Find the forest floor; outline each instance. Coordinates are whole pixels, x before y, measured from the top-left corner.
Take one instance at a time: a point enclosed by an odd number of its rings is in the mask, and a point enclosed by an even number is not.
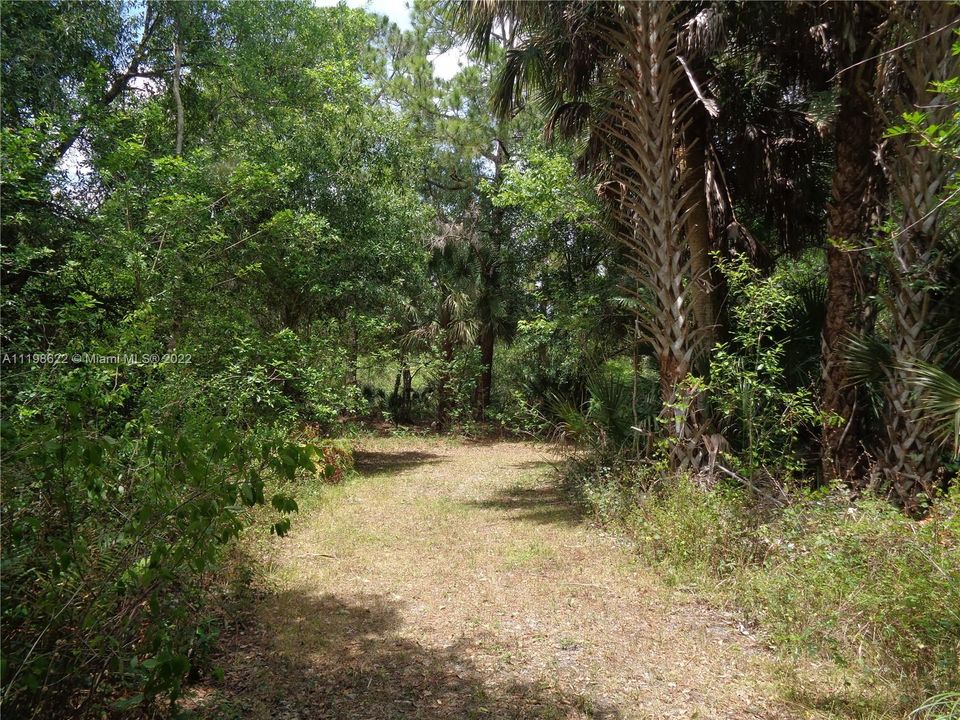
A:
[[[274,544],[265,582],[249,618],[223,636],[217,661],[224,671],[223,680],[191,689],[189,705],[203,717],[287,720],[500,719],[783,718],[822,717],[784,698],[777,658],[731,616],[710,608],[688,593],[666,587],[622,542],[594,526],[557,486],[550,465],[558,459],[545,447],[531,443],[406,439],[364,439],[356,456],[360,477],[324,494],[325,500],[302,510],[290,535]]]

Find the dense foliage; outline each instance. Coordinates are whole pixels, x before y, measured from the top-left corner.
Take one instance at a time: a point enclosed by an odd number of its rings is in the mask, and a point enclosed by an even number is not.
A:
[[[3,675],[5,711],[45,716],[62,707],[92,713],[107,697],[128,708],[159,693],[175,699],[189,668],[198,666],[212,632],[202,606],[223,546],[243,531],[247,507],[268,503],[276,514],[271,530],[282,536],[297,505],[285,489],[298,475],[330,472],[324,454],[288,435],[306,422],[328,429],[342,412],[357,409],[361,395],[343,382],[350,358],[343,331],[359,318],[399,306],[418,289],[423,270],[424,204],[407,182],[417,146],[392,114],[374,102],[367,80],[378,68],[366,50],[379,25],[363,12],[280,3],[273,6],[153,4],[9,4],[3,17],[4,84],[3,203],[3,415]],[[74,44],[97,51],[82,67],[69,66]],[[165,69],[181,62],[177,79]],[[33,26],[47,31],[25,37]]]
[[[367,11],[294,0],[92,0],[85,2],[4,2],[2,9],[2,541],[3,705],[14,716],[95,715],[175,704],[187,677],[201,673],[217,628],[208,605],[225,549],[258,521],[281,537],[292,526],[297,484],[307,477],[340,480],[342,451],[320,441],[366,426],[502,432],[560,440],[576,457],[575,471],[603,518],[624,520],[651,559],[691,578],[733,580],[736,598],[786,646],[826,651],[846,661],[870,645],[864,664],[909,680],[908,694],[948,690],[958,679],[956,476],[960,431],[960,239],[957,234],[960,107],[956,6],[950,3],[515,2],[416,2],[407,31]],[[440,77],[437,57],[461,50],[461,67]]]

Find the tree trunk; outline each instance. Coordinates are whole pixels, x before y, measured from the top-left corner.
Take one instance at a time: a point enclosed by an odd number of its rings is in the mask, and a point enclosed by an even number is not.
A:
[[[480,354],[481,370],[476,391],[476,419],[482,422],[485,418],[485,412],[490,403],[492,387],[495,334],[489,325],[482,330],[478,339]]]
[[[409,422],[412,418],[412,374],[408,363],[404,361],[402,369],[402,377],[403,385],[401,403],[401,413],[404,421]]]
[[[442,312],[441,317],[441,324],[443,336],[441,346],[444,365],[438,377],[437,388],[437,399],[436,432],[441,433],[446,430],[449,420],[449,408],[448,387],[450,380],[450,369],[453,361],[454,349],[452,340],[449,336],[449,317]]]
[[[718,336],[721,301],[720,295],[721,283],[717,278],[710,255],[711,250],[715,249],[711,241],[706,192],[706,144],[709,140],[709,118],[706,110],[698,103],[690,113],[690,122],[684,133],[684,156],[687,187],[691,195],[690,209],[686,220],[685,235],[689,249],[692,275],[692,304],[697,324],[703,334],[703,340],[708,348],[713,347]]]
[[[57,146],[54,152],[44,160],[44,168],[52,168],[66,155],[83,132],[93,113],[102,108],[107,107],[126,90],[131,79],[137,76],[140,71],[140,65],[146,54],[148,45],[160,23],[161,16],[152,0],[148,0],[145,5],[144,29],[126,70],[122,75],[116,77],[96,104],[82,112],[78,121]]]
[[[862,332],[864,291],[863,274],[864,249],[873,223],[878,202],[873,190],[880,174],[875,155],[879,125],[876,106],[871,96],[877,65],[876,59],[863,61],[872,52],[871,35],[879,19],[876,9],[865,4],[856,8],[837,7],[845,17],[837,19],[843,42],[850,39],[853,51],[842,60],[845,66],[861,63],[840,75],[839,110],[836,123],[834,156],[835,162],[828,222],[826,318],[822,336],[823,410],[825,419],[822,432],[821,460],[824,482],[838,477],[853,484],[864,475],[863,418],[864,402],[850,378],[843,355],[846,339]]]
[[[490,222],[488,255],[483,262],[484,266],[481,274],[484,300],[481,304],[481,329],[478,339],[478,344],[480,351],[481,371],[475,395],[475,419],[482,422],[491,399],[497,319],[494,315],[494,309],[500,289],[499,284],[500,276],[498,267],[505,234],[504,209],[495,205],[490,212]],[[494,194],[502,183],[504,163],[509,159],[504,142],[498,138],[493,156],[494,174],[492,183]],[[501,125],[497,132],[504,130]]]
[[[889,368],[884,417],[888,439],[884,461],[883,472],[897,499],[910,514],[919,515],[923,512],[919,502],[919,495],[933,496],[939,464],[939,447],[933,436],[932,429],[924,411],[916,403],[916,389],[909,373],[910,363],[929,362],[933,359],[932,331],[928,324],[930,305],[924,270],[934,265],[933,245],[929,234],[906,232],[907,237],[894,248],[894,264],[904,270],[892,272],[895,291],[893,318],[893,365]]]
[[[182,53],[179,26],[179,22],[175,20],[173,43],[174,65],[172,79],[172,93],[175,105],[176,117],[175,155],[179,158],[182,154],[184,129],[184,108],[180,91],[180,79],[182,63]]]
[[[940,280],[942,257],[939,246],[946,231],[939,221],[943,206],[942,196],[960,164],[952,154],[921,145],[914,137],[894,137],[888,177],[901,213],[891,243],[890,278],[894,293],[891,317],[893,361],[888,377],[886,414],[888,438],[883,474],[904,508],[914,516],[923,512],[920,495],[933,496],[939,469],[938,448],[910,377],[910,364],[934,361],[936,328],[930,327],[931,286]],[[929,123],[945,127],[956,120],[948,99],[931,85],[960,74],[960,61],[951,51],[953,34],[949,26],[956,16],[956,9],[945,3],[918,3],[898,8],[900,20],[910,36],[919,39],[899,56],[898,63],[907,93],[896,108],[898,116],[904,111],[921,110]]]
[[[690,202],[688,168],[677,162],[676,144],[687,135],[687,128],[679,119],[685,115],[678,89],[686,80],[670,38],[675,37],[671,3],[629,2],[620,24],[610,35],[625,61],[619,79],[623,92],[612,100],[609,118],[599,129],[610,158],[601,192],[611,200],[619,221],[618,238],[632,262],[628,266],[634,280],[648,293],[635,293],[643,308],[636,316],[657,355],[663,404],[662,420],[669,440],[672,463],[680,469],[694,463],[697,439],[694,418],[697,400],[685,385],[696,344],[691,328],[689,285],[692,264],[682,237]]]
[[[632,422],[634,445],[634,453],[636,457],[640,456],[639,446],[640,440],[640,434],[637,428],[639,427],[638,406],[639,362],[639,347],[641,339],[639,324],[635,317],[634,320],[634,334],[632,340],[632,385],[631,400]]]
[[[346,374],[345,381],[348,386],[355,387],[358,385],[358,357],[359,353],[358,338],[358,334],[356,324],[351,319],[349,323],[347,343]]]

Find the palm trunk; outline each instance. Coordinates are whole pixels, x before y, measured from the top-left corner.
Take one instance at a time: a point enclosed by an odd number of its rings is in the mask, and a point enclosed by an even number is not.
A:
[[[412,418],[412,376],[409,364],[405,361],[402,368],[402,379],[403,383],[401,403],[401,411],[404,421],[409,422]]]
[[[639,427],[638,406],[639,356],[640,332],[638,323],[635,318],[634,323],[634,334],[632,340],[632,382],[631,403],[634,445],[634,454],[639,458],[640,434],[637,428]]]
[[[823,411],[825,419],[822,431],[821,461],[824,481],[839,478],[854,484],[864,474],[866,457],[863,442],[863,423],[864,403],[850,377],[843,353],[846,339],[863,331],[864,313],[863,251],[874,223],[878,199],[872,190],[880,179],[875,154],[878,138],[877,108],[871,96],[877,65],[877,59],[863,60],[873,53],[871,34],[879,20],[877,8],[865,5],[836,8],[847,17],[837,19],[841,34],[846,33],[854,49],[843,61],[844,65],[852,67],[841,75],[839,91],[839,109],[836,125],[834,158],[835,162],[828,222],[826,319],[822,336]]]
[[[453,358],[453,343],[450,334],[450,326],[451,322],[450,311],[446,302],[440,304],[439,320],[443,365],[438,376],[437,387],[437,402],[435,428],[438,433],[444,432],[448,423],[449,408],[448,389],[450,378],[451,365]]]
[[[636,294],[643,307],[637,318],[654,348],[659,362],[661,392],[664,404],[662,418],[670,442],[673,465],[683,468],[692,464],[696,448],[693,418],[697,399],[685,388],[694,350],[689,303],[690,256],[681,242],[690,200],[688,171],[677,166],[676,144],[686,133],[689,108],[678,100],[683,71],[676,56],[670,3],[627,2],[621,25],[611,34],[624,59],[620,77],[623,94],[615,98],[607,121],[600,128],[610,158],[603,192],[614,198],[619,221],[619,237],[632,261],[630,271],[653,300],[646,304],[643,293]]]
[[[351,318],[348,330],[347,346],[346,371],[345,384],[351,387],[356,387],[358,384],[358,366],[359,344],[357,328],[355,322]]]
[[[924,412],[916,403],[916,390],[908,372],[909,365],[916,361],[929,362],[932,358],[931,330],[928,326],[929,298],[925,286],[916,282],[919,278],[915,270],[928,265],[932,259],[930,237],[917,234],[898,244],[894,251],[894,264],[911,270],[895,273],[893,279],[896,286],[893,310],[894,329],[893,364],[889,371],[886,392],[885,422],[889,441],[885,458],[884,473],[898,500],[910,514],[920,513],[919,498],[921,494],[932,497],[939,468],[938,446]]]
[[[402,375],[399,369],[395,376],[395,380],[393,390],[391,396],[391,401],[392,403],[394,398],[399,404],[400,396],[401,381]]]
[[[706,144],[709,140],[709,120],[706,110],[698,103],[691,113],[691,120],[685,132],[683,153],[689,193],[691,200],[685,228],[685,237],[689,248],[693,281],[692,305],[697,323],[707,347],[713,347],[718,334],[720,315],[720,284],[714,276],[716,272],[711,261],[710,253],[714,248],[711,239],[706,194]]]
[[[893,161],[888,168],[888,176],[902,212],[892,243],[890,274],[894,295],[891,313],[893,364],[889,371],[886,412],[888,443],[883,472],[897,498],[911,515],[922,512],[921,495],[932,496],[939,470],[937,447],[930,425],[917,403],[916,393],[908,375],[910,363],[933,360],[935,328],[929,326],[931,295],[929,288],[938,279],[938,245],[945,231],[939,222],[942,205],[940,197],[949,179],[956,176],[958,163],[948,153],[936,151],[917,143],[915,137],[894,137]],[[945,97],[934,90],[931,83],[960,75],[960,60],[950,52],[953,35],[948,26],[955,17],[956,9],[948,3],[916,3],[899,10],[910,15],[901,19],[913,37],[920,38],[898,60],[910,96],[896,109],[900,112],[920,108],[929,122],[944,125],[955,121],[952,108]]]
[[[449,337],[448,330],[444,327],[442,345],[442,354],[444,365],[438,377],[437,388],[436,432],[441,433],[446,430],[449,420],[449,408],[448,387],[450,380],[450,370],[453,360],[454,350],[452,341]]]
[[[482,275],[485,317],[481,317],[483,325],[478,338],[480,353],[481,371],[475,395],[475,418],[482,422],[491,400],[497,319],[494,315],[495,301],[500,291],[499,284],[500,277],[498,265],[505,235],[504,208],[495,205],[490,212],[490,231],[489,255],[485,259]],[[494,166],[494,176],[492,181],[494,192],[500,187],[503,177],[503,166],[508,158],[503,140],[498,138],[492,159]],[[499,133],[504,129],[501,125],[498,129]]]
[[[476,391],[476,419],[482,422],[485,418],[485,412],[490,403],[492,388],[495,335],[490,324],[486,324],[479,336],[478,341],[480,356],[481,370]]]

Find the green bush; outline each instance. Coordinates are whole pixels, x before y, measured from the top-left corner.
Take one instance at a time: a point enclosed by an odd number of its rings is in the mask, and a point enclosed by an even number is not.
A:
[[[751,561],[756,551],[755,540],[757,528],[748,521],[752,516],[747,498],[734,488],[722,484],[705,492],[687,477],[679,477],[672,484],[645,495],[627,519],[628,527],[649,559],[673,571],[690,575],[715,575],[721,577]]]
[[[323,472],[323,480],[328,483],[337,484],[343,481],[354,470],[354,460],[352,444],[348,441],[326,439],[319,435],[316,426],[305,426],[298,434],[298,440],[302,441],[308,449],[309,456]]]
[[[704,383],[707,403],[719,429],[735,451],[726,457],[743,476],[756,480],[800,476],[805,469],[800,447],[802,438],[820,423],[810,377],[804,384],[796,385],[800,373],[796,363],[816,365],[819,355],[819,339],[815,347],[800,342],[794,327],[804,328],[807,310],[804,290],[816,286],[821,260],[812,252],[801,259],[783,263],[767,277],[744,259],[718,260],[718,267],[729,286],[731,327],[727,341],[717,344],[710,352],[709,380]]]
[[[331,348],[323,342],[326,338],[321,334],[314,338],[302,338],[288,328],[265,337],[253,333],[237,338],[225,367],[214,374],[203,389],[223,407],[228,418],[240,424],[269,420],[291,426],[303,418],[328,429],[333,428],[342,412],[355,410],[359,405],[359,394],[354,387],[344,384],[343,379],[346,373],[346,351],[341,348]]]
[[[8,414],[3,425],[2,616],[4,635],[2,674],[4,710],[12,716],[84,716],[98,713],[109,700],[121,710],[165,696],[175,703],[183,681],[215,632],[205,613],[206,587],[226,545],[245,527],[246,509],[269,502],[273,516],[272,532],[283,535],[297,503],[285,493],[266,490],[276,479],[292,480],[299,471],[316,469],[310,448],[287,442],[275,433],[242,433],[212,414],[145,410],[121,423],[112,415],[127,399],[111,370],[83,368],[66,373],[46,386],[34,384],[31,391],[40,392],[46,410],[34,413],[26,395]]]

